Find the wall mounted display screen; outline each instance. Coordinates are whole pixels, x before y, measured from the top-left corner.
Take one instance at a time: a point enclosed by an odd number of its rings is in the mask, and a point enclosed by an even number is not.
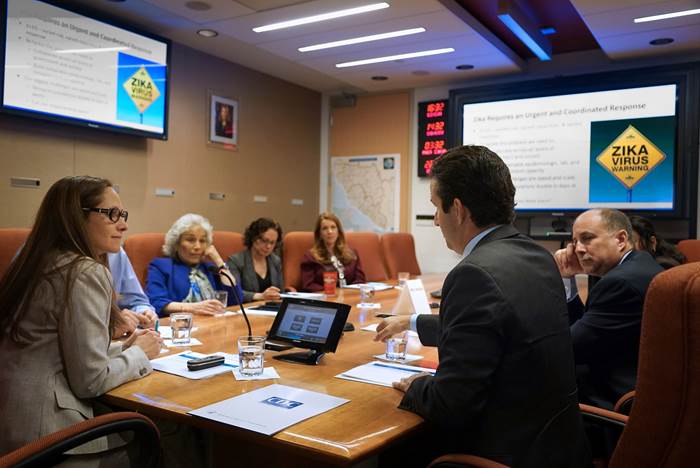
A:
[[[169,89],[168,74],[169,42],[164,39],[127,30],[59,7],[47,2],[35,0],[4,0],[3,5],[6,22],[3,44],[2,111],[66,122],[74,124],[163,139],[167,138],[167,105]]]
[[[462,108],[462,143],[484,145],[496,152],[508,164],[516,189],[517,210],[583,210],[596,207],[608,207],[632,210],[674,210],[674,171],[676,166],[677,88],[675,84],[661,85],[485,102],[463,103]]]

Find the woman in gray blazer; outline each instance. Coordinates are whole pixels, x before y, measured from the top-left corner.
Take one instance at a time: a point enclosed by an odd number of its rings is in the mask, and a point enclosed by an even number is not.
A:
[[[243,302],[248,302],[260,300],[280,300],[280,292],[283,287],[283,281],[280,257],[274,253],[282,237],[282,230],[279,224],[268,218],[259,218],[249,225],[244,234],[245,250],[231,256],[227,262],[228,267],[235,275],[243,290]]]
[[[128,381],[143,377],[152,371],[149,360],[159,355],[162,340],[155,331],[139,330],[124,342],[110,343],[111,331],[119,322],[120,318],[106,257],[107,252],[118,252],[128,216],[110,182],[104,179],[82,176],[62,178],[50,188],[41,204],[33,227],[25,244],[0,282],[0,356],[4,357],[0,371],[0,411],[3,421],[0,437],[0,456],[38,438],[93,417],[92,399]],[[70,452],[80,458],[107,448],[107,441],[103,438],[83,445]]]

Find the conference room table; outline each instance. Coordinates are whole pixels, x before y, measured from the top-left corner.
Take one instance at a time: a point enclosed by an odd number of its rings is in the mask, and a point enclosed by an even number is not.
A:
[[[335,376],[356,366],[370,362],[385,351],[385,343],[373,342],[374,332],[362,330],[365,326],[381,321],[375,313],[389,313],[397,301],[399,290],[393,289],[376,292],[371,301],[381,304],[381,309],[359,309],[360,298],[357,290],[339,289],[337,295],[326,299],[353,305],[348,320],[356,329],[343,334],[335,353],[326,354],[317,365],[307,365],[271,359],[277,352],[265,350],[265,367],[273,366],[281,378],[271,380],[237,381],[231,371],[201,380],[192,380],[166,373],[155,371],[147,377],[127,383],[108,392],[102,399],[109,405],[139,412],[153,417],[210,430],[214,440],[213,457],[216,465],[223,464],[223,459],[237,466],[349,466],[370,459],[397,443],[419,435],[424,425],[421,416],[397,408],[404,393],[392,388],[340,379]],[[319,392],[350,400],[346,404],[291,426],[270,436],[186,414],[192,410],[243,394],[274,383]],[[214,317],[195,315],[193,336],[204,344],[187,348],[171,348],[170,354],[189,350],[207,354],[216,352],[237,353],[236,338],[248,334],[242,314]],[[435,368],[438,359],[436,349],[422,346],[416,336],[410,336],[407,352],[423,356],[422,360],[410,364]],[[272,324],[274,317],[249,315],[253,334],[265,335]],[[422,275],[426,292],[441,288],[445,275]],[[239,307],[229,307],[234,312]],[[166,318],[161,324],[169,324]]]

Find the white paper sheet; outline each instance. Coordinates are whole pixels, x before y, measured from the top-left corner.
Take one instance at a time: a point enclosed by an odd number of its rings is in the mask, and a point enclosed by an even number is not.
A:
[[[373,332],[376,332],[377,330],[378,323],[373,323],[361,328],[361,330]]]
[[[189,414],[202,417],[267,435],[271,435],[287,427],[309,418],[323,413],[348,402],[349,400],[307,390],[278,384],[274,384],[210,405],[189,412]]]
[[[263,380],[276,379],[281,378],[277,372],[274,367],[265,367],[262,373],[258,375],[244,375],[240,373],[240,368],[236,368],[232,370],[234,376],[236,380]]]
[[[320,293],[316,293],[294,292],[281,293],[279,297],[286,298],[291,298],[314,299],[324,299],[326,294]]]
[[[172,337],[172,330],[171,326],[159,326],[158,331],[158,332],[163,339],[171,339]],[[193,327],[191,331],[192,332],[198,331],[198,327]]]
[[[388,359],[385,353],[381,354],[373,356],[376,358],[384,361],[388,361],[394,363],[407,363],[417,361],[423,359],[424,356],[410,354],[406,354],[404,359]]]
[[[342,379],[357,381],[377,385],[391,387],[393,382],[397,382],[406,377],[422,372],[435,373],[434,369],[390,363],[375,361],[351,369],[335,376]]]
[[[185,347],[198,346],[203,344],[201,341],[196,338],[191,337],[189,343],[181,344],[175,344],[172,339],[165,339],[163,340],[163,344],[169,348]]]
[[[395,286],[379,282],[368,282],[365,283],[346,285],[345,288],[350,289],[357,289],[359,290],[361,286],[366,285],[370,286],[374,292],[386,290],[391,289]]]
[[[151,360],[151,364],[154,370],[156,370],[196,380],[207,378],[216,375],[229,372],[233,369],[238,367],[238,356],[231,354],[219,352],[213,354],[224,356],[225,360],[224,364],[206,369],[195,371],[188,371],[186,363],[188,360],[208,356],[204,354],[190,351],[187,351],[176,354]]]
[[[378,303],[374,303],[368,302],[366,303],[360,303],[356,305],[357,308],[366,309],[380,309],[382,304]]]

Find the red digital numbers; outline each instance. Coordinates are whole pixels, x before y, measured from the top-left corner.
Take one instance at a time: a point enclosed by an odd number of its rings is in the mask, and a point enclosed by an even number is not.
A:
[[[443,117],[444,112],[445,108],[445,102],[434,102],[436,103],[431,103],[427,105],[426,118],[432,118]]]
[[[418,141],[419,147],[418,175],[422,177],[430,175],[433,162],[435,158],[447,152],[447,100],[425,102],[419,104],[419,137]]]

